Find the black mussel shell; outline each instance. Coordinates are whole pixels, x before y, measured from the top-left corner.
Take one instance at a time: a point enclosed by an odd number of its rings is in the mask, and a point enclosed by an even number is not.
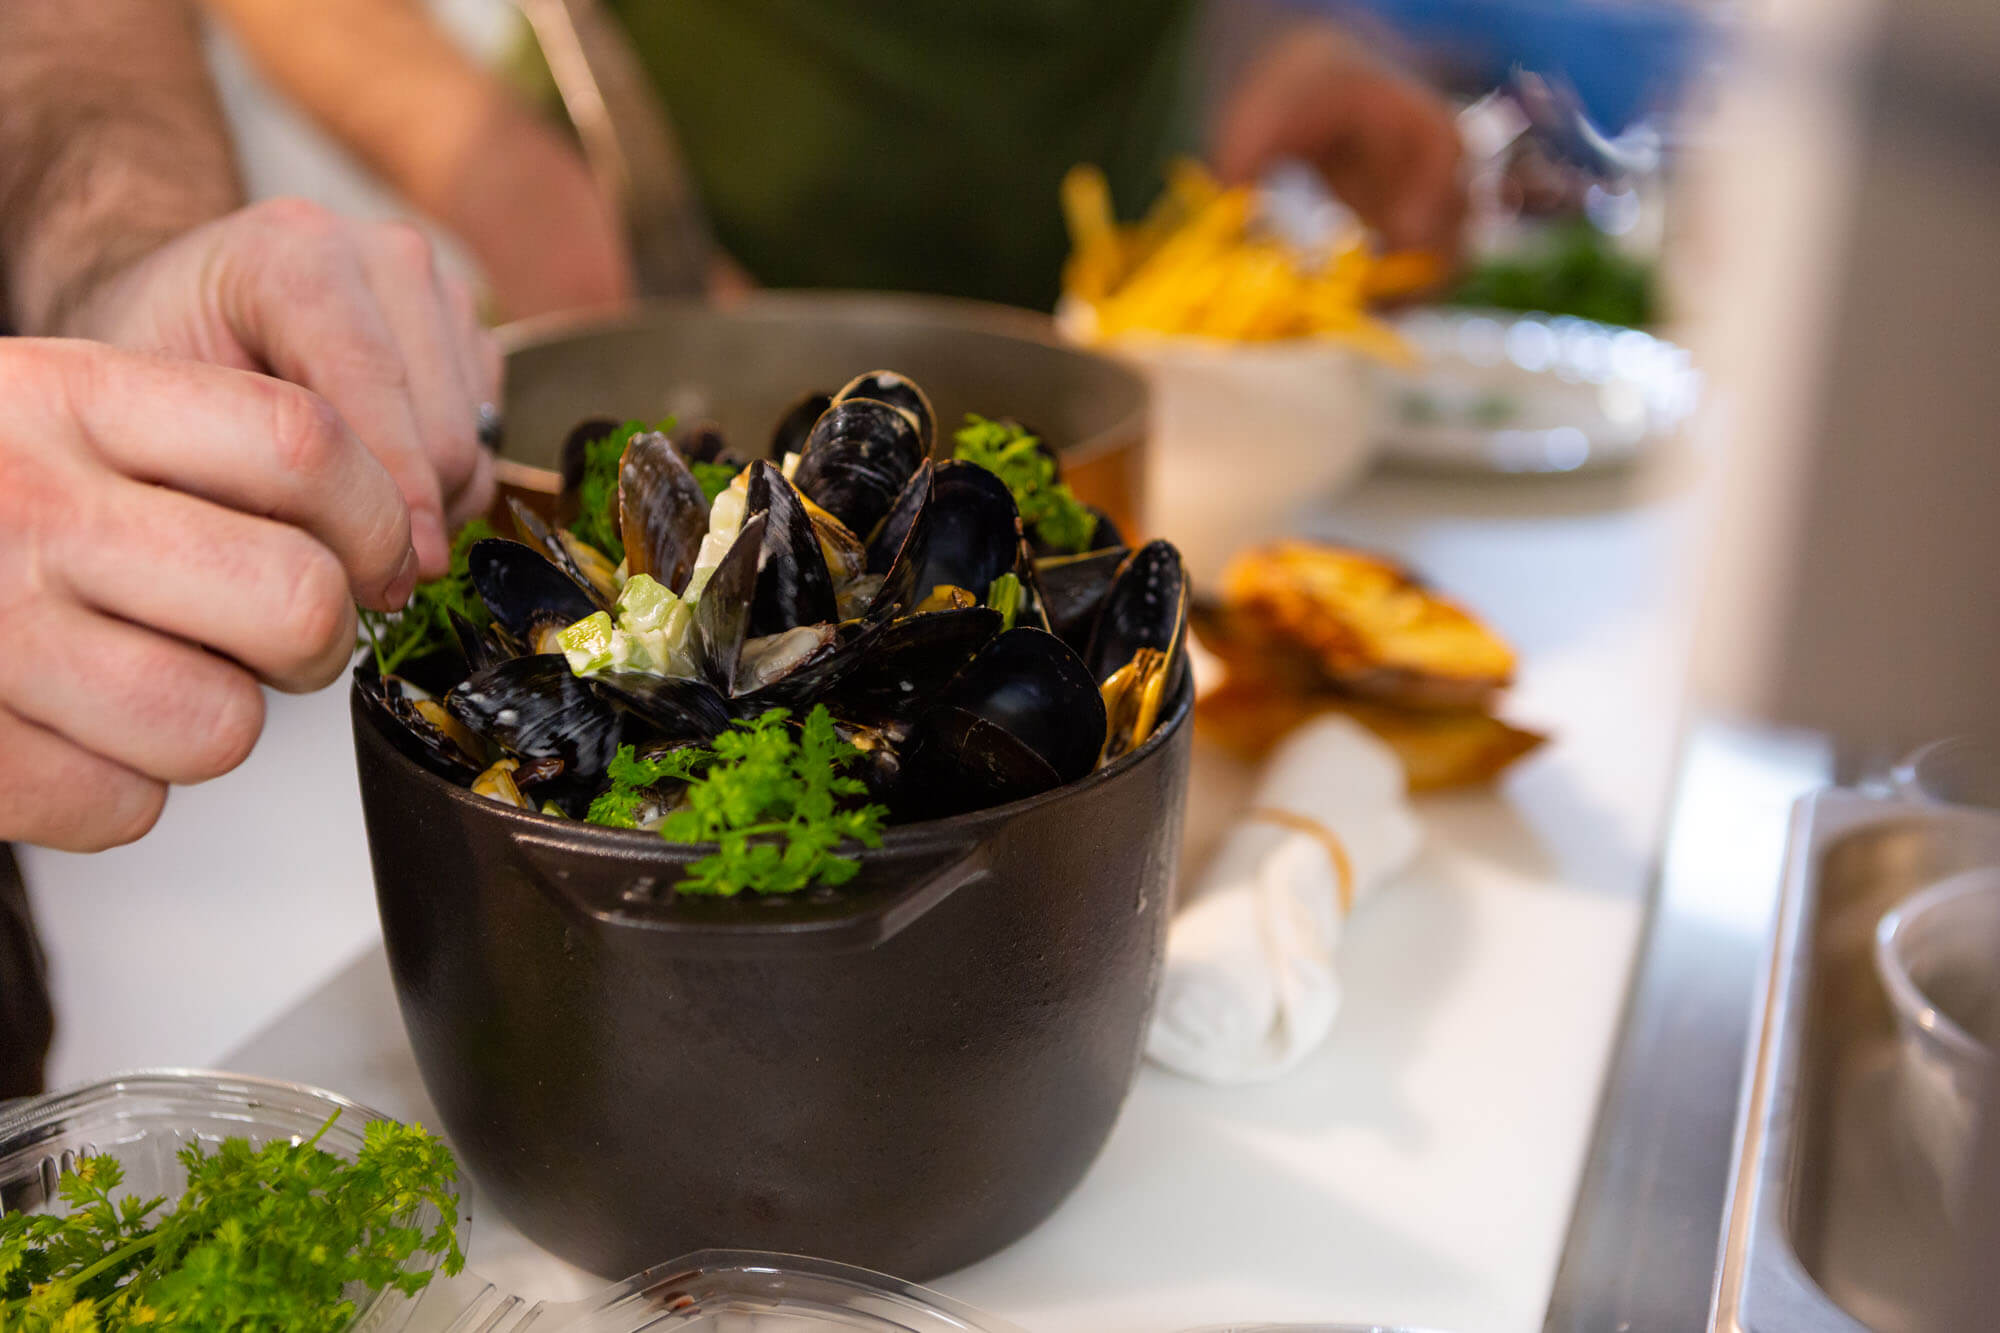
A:
[[[586,451],[588,444],[609,436],[619,428],[620,423],[610,418],[594,417],[579,422],[565,438],[559,452],[559,469],[563,496],[573,497],[581,485],[587,462]]]
[[[870,542],[867,555],[867,572],[882,575],[882,582],[869,607],[869,615],[893,615],[922,598],[918,588],[928,550],[930,505],[934,495],[935,465],[927,458],[903,489]]]
[[[901,751],[896,792],[899,812],[911,818],[940,818],[1027,798],[1063,785],[1061,775],[1034,749],[995,723],[958,708],[931,709]]]
[[[514,654],[506,652],[490,634],[482,632],[478,626],[457,611],[448,609],[448,618],[463,658],[459,679],[492,665]]]
[[[928,455],[933,447],[936,428],[936,417],[928,397],[916,382],[898,372],[887,370],[877,370],[858,375],[833,396],[832,403],[837,404],[852,399],[867,399],[884,402],[909,414],[917,428],[924,453]]]
[[[891,715],[912,716],[931,699],[938,684],[952,678],[1001,628],[1001,614],[986,607],[966,607],[922,613],[887,623],[854,667],[831,693],[844,711],[863,709]]]
[[[946,584],[962,587],[983,601],[993,580],[1020,565],[1022,540],[1020,519],[1010,490],[996,475],[974,464],[952,461],[936,465],[933,497],[928,508],[928,539],[913,595],[920,601],[936,586]]]
[[[674,444],[660,432],[641,432],[629,442],[620,464],[618,501],[621,532],[629,574],[646,573],[677,594],[684,589],[708,526],[709,502]]]
[[[1123,548],[1127,545],[1121,532],[1108,513],[1094,505],[1085,505],[1087,509],[1097,518],[1097,525],[1090,540],[1089,551],[1097,551]]]
[[[653,742],[706,742],[728,727],[733,716],[728,700],[706,680],[662,676],[648,672],[610,671],[589,678],[590,687],[638,721],[636,727],[628,721],[627,733],[645,732]]]
[[[904,411],[879,401],[855,398],[831,406],[812,427],[793,481],[799,490],[859,534],[872,534],[926,454],[916,425]]]
[[[803,453],[808,436],[816,422],[832,404],[832,396],[824,392],[814,392],[806,395],[785,412],[774,429],[769,452],[770,459],[781,462],[787,453]]]
[[[703,676],[725,695],[733,695],[737,671],[750,620],[751,601],[756,589],[766,523],[765,514],[748,515],[733,543],[711,573],[697,600],[695,610],[697,654]]]
[[[1038,629],[1017,627],[993,638],[943,690],[936,704],[919,717],[907,755],[909,782],[935,813],[950,813],[1021,798],[1083,777],[1095,768],[1106,736],[1106,713],[1098,687],[1080,658],[1056,637]]]
[[[520,540],[546,559],[567,576],[590,593],[601,609],[610,609],[604,590],[594,583],[554,530],[517,497],[509,495],[507,499],[508,507]]]
[[[427,769],[463,785],[477,775],[484,766],[483,756],[469,754],[450,736],[419,712],[414,701],[406,695],[397,676],[381,677],[369,663],[357,668],[354,676],[364,701],[383,723],[385,733],[398,750]]]
[[[592,593],[526,544],[491,537],[475,542],[468,553],[468,571],[478,593],[496,621],[516,641],[532,651],[540,634],[550,627],[561,628],[594,614],[600,608]]]
[[[1086,653],[1102,603],[1128,553],[1123,547],[1077,555],[1048,557],[1034,562],[1043,608],[1052,630],[1079,653]]]
[[[1170,699],[1177,693],[1186,670],[1185,636],[1188,611],[1188,587],[1179,551],[1166,541],[1156,540],[1132,552],[1124,561],[1102,599],[1096,623],[1083,656],[1095,679],[1101,682],[1129,662],[1140,648],[1152,648],[1169,654],[1171,664],[1165,692]]]
[[[511,659],[473,675],[450,694],[445,703],[453,716],[512,755],[526,760],[560,758],[569,774],[588,779],[601,775],[620,742],[620,714],[571,671],[562,654],[540,654]]]
[[[753,465],[745,507],[746,515],[764,514],[763,543],[746,637],[755,639],[801,626],[835,621],[838,613],[832,580],[811,517],[799,495],[774,464],[761,460]]]
[[[724,460],[728,452],[728,442],[718,422],[705,420],[676,432],[672,440],[685,461],[691,464],[697,462],[712,463]]]

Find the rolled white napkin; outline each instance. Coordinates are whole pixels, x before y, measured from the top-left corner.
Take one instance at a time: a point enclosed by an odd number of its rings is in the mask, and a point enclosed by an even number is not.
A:
[[[1207,868],[1188,907],[1171,924],[1159,999],[1149,1032],[1147,1052],[1152,1059],[1186,1075],[1216,1084],[1271,1080],[1294,1067],[1323,1040],[1333,1023],[1341,998],[1335,955],[1348,912],[1408,864],[1420,842],[1419,825],[1407,801],[1405,775],[1395,754],[1366,730],[1343,716],[1328,715],[1307,723],[1285,739],[1267,763],[1255,800]]]

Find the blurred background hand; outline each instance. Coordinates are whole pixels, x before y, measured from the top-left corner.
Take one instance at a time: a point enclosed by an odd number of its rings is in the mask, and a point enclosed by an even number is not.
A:
[[[1467,197],[1459,173],[1460,143],[1450,104],[1422,83],[1391,66],[1333,26],[1315,22],[1290,27],[1253,62],[1221,106],[1211,138],[1215,169],[1226,182],[1248,182],[1282,159],[1298,159],[1317,169],[1333,192],[1375,230],[1388,250],[1425,250],[1451,261],[1459,252]]]

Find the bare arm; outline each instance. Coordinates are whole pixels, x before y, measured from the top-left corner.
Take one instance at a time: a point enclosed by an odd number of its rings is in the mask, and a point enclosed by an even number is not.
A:
[[[415,0],[205,0],[231,26],[264,73],[421,210],[461,237],[479,258],[508,316],[622,300],[631,294],[631,273],[621,232],[574,148],[454,45]]]
[[[228,138],[207,74],[194,17],[183,0],[8,0],[0,6],[0,290],[13,323],[23,332],[60,332],[76,302],[103,277],[175,236],[229,211],[241,201],[241,189]]]

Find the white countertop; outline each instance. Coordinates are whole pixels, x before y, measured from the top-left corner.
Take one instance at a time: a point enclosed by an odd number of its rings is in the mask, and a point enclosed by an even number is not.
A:
[[[1523,671],[1506,712],[1557,737],[1494,791],[1422,800],[1427,847],[1407,878],[1356,914],[1342,946],[1346,1004],[1329,1044],[1289,1079],[1267,1086],[1216,1090],[1147,1067],[1103,1156],[1074,1196],[1040,1229],[1002,1254],[934,1285],[1040,1333],[1149,1333],[1230,1319],[1368,1320],[1474,1333],[1528,1333],[1542,1322],[1656,856],[1680,710],[1685,640],[1680,552],[1690,506],[1637,479],[1519,479],[1477,484],[1377,477],[1343,499],[1313,531],[1395,551],[1491,618],[1521,649]],[[308,1080],[406,1117],[430,1114],[396,1015],[379,946],[342,691],[273,700],[267,741],[237,774],[174,796],[159,828],[139,845],[88,858],[25,849],[22,862],[50,953],[61,1027],[50,1076],[58,1085],[142,1065],[206,1065]],[[593,1284],[477,1211],[471,1266],[529,1296],[581,1296]],[[1197,774],[1191,823],[1212,828],[1227,817],[1237,786],[1207,764]]]

